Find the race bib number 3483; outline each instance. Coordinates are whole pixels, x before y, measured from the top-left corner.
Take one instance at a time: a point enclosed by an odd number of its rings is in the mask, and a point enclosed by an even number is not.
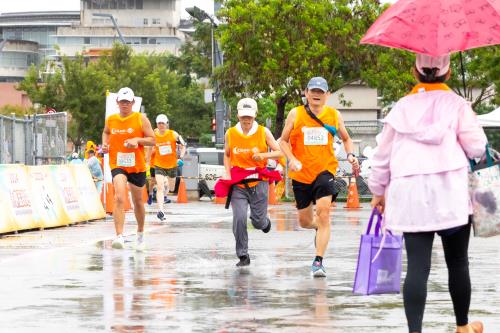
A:
[[[328,143],[328,133],[326,129],[322,127],[304,127],[302,128],[304,135],[304,145],[327,145]]]
[[[118,152],[117,155],[117,166],[126,167],[134,167],[135,165],[135,153],[126,153]]]

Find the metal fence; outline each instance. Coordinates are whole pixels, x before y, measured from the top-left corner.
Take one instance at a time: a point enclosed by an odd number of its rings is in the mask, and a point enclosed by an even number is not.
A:
[[[0,164],[12,164],[19,163],[29,165],[52,164],[61,164],[65,162],[65,155],[67,139],[67,114],[64,112],[51,114],[41,114],[19,118],[15,117],[15,115],[9,116],[0,115]]]

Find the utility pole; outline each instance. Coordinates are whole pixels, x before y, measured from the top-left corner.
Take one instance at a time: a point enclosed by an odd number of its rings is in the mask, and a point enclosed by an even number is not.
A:
[[[219,82],[214,79],[213,76],[215,69],[223,64],[223,55],[215,38],[214,33],[215,28],[217,28],[220,23],[215,16],[214,18],[197,6],[186,8],[186,10],[192,17],[200,22],[207,20],[211,23],[211,42],[212,64],[212,77],[214,89],[213,99],[215,103],[215,112],[216,132],[215,141],[216,147],[223,147],[225,130],[228,126],[227,121],[228,116],[227,111],[227,106],[221,93]],[[215,14],[220,7],[219,1],[214,1],[214,12]]]

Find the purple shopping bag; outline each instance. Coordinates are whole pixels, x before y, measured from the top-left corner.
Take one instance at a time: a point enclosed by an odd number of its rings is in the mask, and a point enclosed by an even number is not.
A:
[[[358,260],[354,284],[353,289],[353,293],[367,295],[373,294],[396,293],[400,293],[400,284],[402,265],[402,236],[393,235],[390,231],[385,232],[381,235],[380,233],[382,217],[378,210],[374,209],[371,214],[366,233],[361,236]],[[377,217],[377,222],[375,228],[375,234],[371,234],[371,229],[375,214]]]

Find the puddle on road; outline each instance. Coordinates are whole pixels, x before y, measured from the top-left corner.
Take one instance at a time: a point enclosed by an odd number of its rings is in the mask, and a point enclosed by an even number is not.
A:
[[[296,210],[272,207],[270,211],[273,226],[272,233],[264,234],[258,230],[249,230],[249,246],[252,265],[244,270],[235,268],[234,240],[229,220],[201,222],[193,217],[146,234],[147,249],[143,253],[134,251],[129,241],[125,250],[111,250],[111,241],[100,242],[98,246],[78,247],[53,252],[38,258],[25,258],[22,266],[15,263],[1,265],[0,331],[35,331],[39,329],[58,331],[62,322],[66,331],[77,332],[305,332],[347,332],[366,333],[376,331],[402,333],[407,331],[401,295],[352,296],[352,285],[360,236],[366,225],[367,214],[360,211],[334,211],[331,242],[325,261],[328,277],[324,279],[311,279],[309,270],[314,253],[313,231],[298,228]],[[474,238],[471,243],[471,267],[473,286],[473,296],[470,318],[484,320],[490,333],[500,326],[499,264],[484,257],[485,252],[492,258],[500,255],[496,240]],[[425,330],[431,333],[451,332],[454,328],[451,304],[446,286],[447,275],[440,243],[436,242],[429,285],[429,294],[425,317]]]

